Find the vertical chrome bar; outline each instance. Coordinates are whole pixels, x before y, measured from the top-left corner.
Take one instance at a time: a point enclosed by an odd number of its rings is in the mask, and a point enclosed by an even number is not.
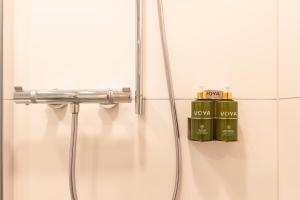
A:
[[[143,45],[143,28],[142,24],[143,14],[143,5],[142,0],[136,0],[136,82],[135,101],[135,108],[136,114],[137,114],[141,115],[143,111],[143,54],[142,49]]]

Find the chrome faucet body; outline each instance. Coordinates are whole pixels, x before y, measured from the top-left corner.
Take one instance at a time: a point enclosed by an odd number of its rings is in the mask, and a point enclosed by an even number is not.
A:
[[[16,103],[23,104],[53,104],[57,105],[57,104],[80,103],[96,103],[108,105],[108,104],[129,103],[132,101],[131,92],[130,88],[124,88],[120,90],[113,90],[109,89],[103,90],[50,90],[47,91],[43,90],[25,90],[21,87],[15,87],[14,99]]]

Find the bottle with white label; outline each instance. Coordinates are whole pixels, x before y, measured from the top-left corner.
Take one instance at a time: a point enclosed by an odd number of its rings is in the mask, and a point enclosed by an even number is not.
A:
[[[207,98],[207,94],[206,91],[202,91],[198,93],[197,94],[197,99],[193,101],[192,102],[191,108],[192,112],[190,122],[190,129],[189,138],[190,140],[199,141],[211,141],[213,140],[214,132],[214,101],[210,99]]]
[[[232,93],[228,90],[223,95],[223,99],[216,102],[216,110],[215,129],[216,139],[220,141],[224,141],[228,142],[233,141],[237,141],[238,139],[238,102],[233,100],[232,97]]]

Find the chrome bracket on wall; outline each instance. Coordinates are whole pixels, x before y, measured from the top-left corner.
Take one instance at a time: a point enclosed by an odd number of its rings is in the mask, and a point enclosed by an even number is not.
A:
[[[143,15],[143,7],[142,0],[136,0],[136,81],[135,102],[135,110],[136,114],[141,115],[142,115],[143,111],[143,104],[144,100],[143,93],[143,56],[142,52],[143,48],[143,25],[142,21]]]
[[[123,88],[120,90],[114,90],[110,89],[102,90],[61,90],[57,89],[45,91],[39,90],[23,90],[23,88],[19,86],[15,86],[14,99],[18,104],[27,104],[25,105],[34,104],[47,104],[53,108],[57,109],[64,108],[67,104],[72,103],[98,103],[102,105],[106,108],[112,108],[116,106],[120,103],[129,103],[132,101],[131,94],[131,88]]]

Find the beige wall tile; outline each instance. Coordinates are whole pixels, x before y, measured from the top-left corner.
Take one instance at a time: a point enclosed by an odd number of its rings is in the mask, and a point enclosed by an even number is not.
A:
[[[280,0],[279,9],[279,50],[280,82],[279,89],[280,93],[280,97],[291,97],[300,96],[300,86],[299,82],[300,64],[300,58],[298,54],[300,50],[300,23],[299,25],[300,17],[299,11],[300,7],[300,2],[296,0]]]
[[[188,141],[186,132],[187,128],[187,118],[190,114],[189,106],[191,102],[185,101],[178,101],[182,139],[183,151],[183,184],[182,199],[187,200],[191,199],[204,200],[254,200],[277,199],[277,148],[276,119],[276,101],[239,101],[239,142],[230,143],[218,142],[211,142],[205,143]]]
[[[95,199],[126,200],[141,199],[169,199],[172,191],[174,172],[174,155],[173,136],[168,101],[162,101],[152,102],[146,101],[146,116],[142,119],[138,120],[132,104],[122,105],[116,109],[108,111],[96,105],[82,105],[80,110],[78,146],[77,169],[78,195],[82,199]],[[68,170],[68,157],[70,134],[70,110],[64,110],[56,112],[42,105],[32,105],[28,107],[16,104],[14,122],[15,133],[14,146],[14,162],[15,166],[14,175],[14,188],[15,200],[54,199],[69,199]]]
[[[14,133],[13,124],[14,126],[13,119],[13,103],[14,102],[5,100],[3,103],[3,130],[3,148],[2,146],[3,152],[3,182],[4,180],[3,189],[3,198],[6,200],[13,200],[13,173],[14,175],[13,161],[14,151],[13,146],[14,136],[13,138]]]
[[[300,164],[299,153],[300,155],[299,144],[300,146],[299,137],[299,129],[298,127],[300,119],[300,102],[299,98],[294,100],[285,100],[280,102],[279,117],[280,122],[279,127],[279,175],[279,182],[280,186],[279,188],[280,200],[284,200],[287,199],[292,200],[296,200],[300,198],[300,194],[299,187],[300,174],[299,170]]]
[[[13,55],[14,47],[14,29],[13,25],[14,17],[14,1],[10,0],[4,0],[3,3],[3,8],[4,12],[3,15],[4,17],[3,30],[3,80],[4,87],[3,88],[3,95],[5,99],[10,99],[13,97],[14,77],[14,53]]]

